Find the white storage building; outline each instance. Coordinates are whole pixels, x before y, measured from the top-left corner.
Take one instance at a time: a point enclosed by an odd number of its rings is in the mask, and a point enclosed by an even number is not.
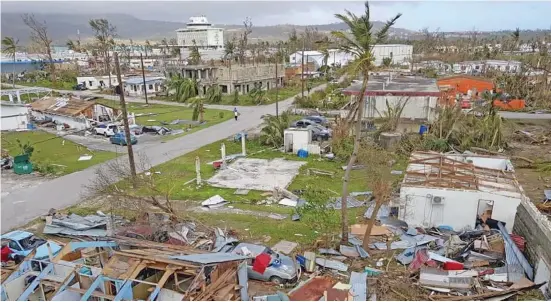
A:
[[[2,131],[11,131],[21,129],[27,129],[27,125],[29,120],[29,110],[25,104],[3,101],[0,104],[1,119],[0,123]]]
[[[387,101],[391,107],[405,106],[401,116],[402,119],[422,121],[431,121],[435,119],[436,115],[436,110],[441,94],[436,83],[436,80],[422,77],[410,76],[405,76],[383,73],[386,75],[380,75],[374,74],[370,76],[366,95],[367,99],[365,103],[364,118],[368,119],[377,118],[382,118],[387,110]],[[356,96],[360,93],[361,87],[361,82],[352,85],[342,91],[346,95]]]
[[[428,227],[449,226],[458,231],[475,229],[477,218],[482,216],[503,222],[508,231],[512,231],[518,206],[525,197],[523,189],[516,179],[511,161],[504,157],[496,157],[468,154],[442,154],[430,152],[415,152],[411,156],[400,191],[400,203],[391,205],[398,208],[398,217],[412,226]]]

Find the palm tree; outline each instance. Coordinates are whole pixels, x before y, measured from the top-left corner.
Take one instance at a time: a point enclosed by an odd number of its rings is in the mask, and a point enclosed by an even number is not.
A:
[[[145,56],[147,59],[148,55],[148,51],[151,51],[152,49],[152,47],[148,39],[147,41],[146,39],[144,47],[145,52]]]
[[[341,41],[340,49],[355,56],[355,60],[350,63],[348,72],[353,76],[362,75],[363,79],[359,98],[351,109],[351,114],[357,111],[357,118],[353,152],[350,158],[344,175],[342,195],[342,238],[343,242],[348,242],[348,226],[346,202],[349,196],[348,187],[352,167],[356,161],[360,145],[361,133],[361,125],[365,103],[365,97],[369,76],[369,72],[372,68],[374,58],[372,53],[373,45],[380,44],[387,38],[388,31],[402,14],[397,14],[394,18],[390,19],[378,32],[373,33],[372,23],[370,21],[370,11],[369,2],[365,1],[365,15],[357,16],[350,11],[346,11],[346,15],[336,13],[335,17],[347,25],[351,34],[350,35],[342,31],[335,31],[331,34],[336,38]],[[369,225],[366,236],[370,233]],[[364,240],[364,246],[369,243]]]
[[[197,96],[199,92],[199,86],[197,80],[188,78],[185,79],[177,76],[174,76],[170,81],[167,86],[168,91],[175,90],[175,98],[177,102],[185,102],[189,99]]]
[[[262,143],[268,145],[278,148],[283,144],[284,138],[284,130],[290,126],[290,117],[287,112],[283,112],[278,116],[268,115],[264,117],[264,126],[261,130],[261,134],[260,138]]]
[[[192,119],[193,121],[197,121],[199,118],[199,122],[203,122],[204,118],[203,113],[204,115],[204,99],[200,97],[195,97],[192,102],[194,110],[193,111]]]
[[[512,47],[515,48],[510,50],[518,50],[520,41],[520,28],[517,27],[511,34],[511,38],[513,43]]]
[[[209,103],[213,103],[217,104],[221,102],[222,98],[222,91],[220,88],[220,86],[215,84],[216,85],[210,85],[207,90],[206,93],[206,99]]]
[[[236,47],[235,37],[234,36],[231,40],[227,40],[224,46],[224,57],[227,61],[228,60],[230,72],[231,74],[231,64],[233,59],[235,55]]]
[[[6,54],[13,59],[14,64],[13,65],[12,80],[13,86],[15,89],[15,69],[16,53],[19,46],[18,45],[18,40],[16,40],[12,37],[5,37],[1,40],[2,48],[2,52]]]

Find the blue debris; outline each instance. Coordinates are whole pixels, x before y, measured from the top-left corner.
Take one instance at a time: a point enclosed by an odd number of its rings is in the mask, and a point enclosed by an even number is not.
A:
[[[417,235],[417,230],[414,228],[409,228],[406,233],[407,234],[413,236]]]

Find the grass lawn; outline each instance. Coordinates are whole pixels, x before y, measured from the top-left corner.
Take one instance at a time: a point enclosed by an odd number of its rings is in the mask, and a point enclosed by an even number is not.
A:
[[[19,85],[33,87],[42,87],[54,89],[67,90],[72,90],[76,83],[72,82],[68,82],[58,81],[54,83],[52,81],[48,80],[38,80],[40,81],[32,82],[20,81],[16,81],[16,85]]]
[[[276,205],[260,205],[256,203],[265,199],[261,191],[251,191],[246,195],[233,195],[235,189],[216,188],[204,183],[201,187],[197,188],[194,181],[184,186],[186,182],[195,178],[195,157],[199,156],[202,164],[201,169],[201,177],[205,181],[215,174],[215,169],[206,163],[220,158],[220,150],[221,142],[225,143],[227,154],[241,153],[241,144],[233,141],[219,141],[158,166],[151,170],[161,172],[161,174],[153,174],[159,187],[160,192],[166,192],[170,186],[170,196],[175,203],[175,207],[182,210],[186,217],[193,217],[210,226],[228,227],[234,229],[242,236],[253,239],[257,239],[266,234],[271,237],[270,243],[274,243],[282,239],[306,243],[310,242],[319,236],[312,227],[302,222],[292,222],[290,217],[294,212],[293,208]],[[322,159],[318,156],[311,156],[305,159],[299,158],[293,154],[284,154],[279,151],[268,148],[253,140],[247,142],[247,152],[249,158],[262,158],[266,159],[283,158],[290,160],[299,160],[308,162],[301,169],[289,187],[288,190],[304,189],[308,186],[328,189],[334,197],[340,196],[342,189],[342,179],[344,172],[341,167],[347,163]],[[257,215],[185,211],[186,207],[199,205],[204,200],[215,195],[220,195],[231,202],[234,208],[259,212],[286,214],[289,218],[283,220],[277,220]],[[349,187],[351,192],[356,191],[369,191],[371,178],[367,171],[353,170]],[[365,211],[365,207],[349,209],[350,223],[360,220]],[[334,177],[306,174],[309,168],[324,170],[336,173]],[[392,169],[401,170],[405,169],[406,159],[399,159]],[[296,232],[305,236],[295,236]],[[183,203],[177,205],[179,199]]]
[[[31,158],[31,162],[36,165],[42,166],[53,165],[57,175],[63,175],[79,171],[107,160],[115,158],[117,154],[111,152],[99,151],[90,151],[85,147],[43,131],[26,131],[24,132],[10,132],[2,133],[2,149],[6,149],[11,156],[15,156],[22,153],[17,140],[18,138],[22,144],[31,143],[34,148]],[[85,154],[93,155],[92,159],[87,161],[78,161],[78,157]]]
[[[187,120],[192,120],[193,108],[187,108],[189,107],[152,104],[148,105],[137,103],[127,103],[127,109],[129,113],[142,114],[155,114],[153,115],[143,116],[137,117],[137,122],[139,125],[156,126],[162,126],[161,122],[169,123],[176,119]],[[167,139],[171,139],[203,129],[230,119],[233,117],[232,112],[224,110],[212,109],[205,109],[204,115],[203,113],[205,123],[198,125],[188,125],[184,124],[166,125],[166,127],[173,129],[190,129],[183,134],[179,135],[172,135],[166,136]],[[107,100],[103,99],[98,101],[101,103],[112,107],[119,108],[121,104],[117,101]]]

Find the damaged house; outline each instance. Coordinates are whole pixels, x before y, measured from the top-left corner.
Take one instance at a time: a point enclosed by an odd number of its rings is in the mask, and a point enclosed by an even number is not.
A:
[[[400,199],[399,210],[394,207],[394,211],[398,210],[398,217],[412,226],[433,227],[448,226],[457,231],[473,229],[482,221],[490,227],[498,221],[502,222],[510,233],[513,228],[518,206],[526,197],[522,188],[516,179],[511,161],[506,157],[487,156],[468,154],[442,154],[426,152],[414,152],[411,156],[400,190]]]
[[[112,241],[70,242],[54,259],[51,255],[49,261],[25,260],[16,271],[9,276],[2,284],[2,300],[35,301],[120,301],[145,300],[149,301],[214,300],[230,301],[235,300],[249,300],[248,293],[247,256],[243,256],[226,253],[212,253],[183,246],[156,243],[127,238],[120,238]]]
[[[72,129],[83,130],[91,127],[92,123],[96,123],[115,121],[120,113],[120,110],[92,101],[85,101],[80,99],[74,98],[45,97],[36,101],[31,104],[31,113],[34,118],[38,120],[50,120],[58,124],[63,124],[67,125]]]

